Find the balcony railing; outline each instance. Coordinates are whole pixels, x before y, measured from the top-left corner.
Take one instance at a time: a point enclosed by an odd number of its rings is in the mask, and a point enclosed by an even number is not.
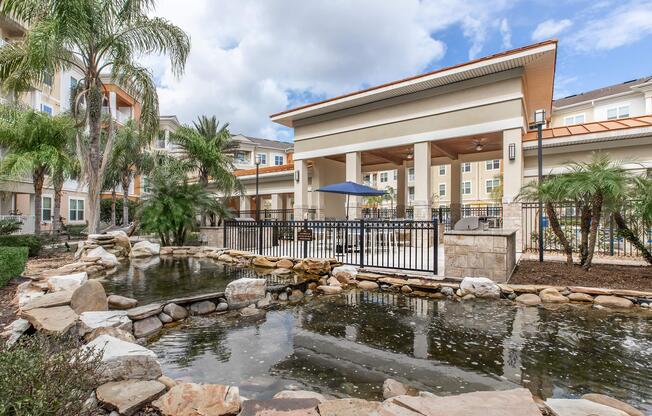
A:
[[[21,222],[22,224],[21,230],[15,234],[34,234],[35,230],[35,216],[31,215],[0,215],[0,220],[13,219]]]

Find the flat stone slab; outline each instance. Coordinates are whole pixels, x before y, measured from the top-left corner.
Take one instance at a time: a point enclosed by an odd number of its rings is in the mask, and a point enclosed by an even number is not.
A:
[[[48,308],[58,306],[64,306],[70,304],[73,292],[68,290],[61,290],[63,291],[54,292],[46,294],[40,297],[38,297],[30,301],[22,307],[21,311],[27,311],[32,309],[41,308]]]
[[[131,309],[137,306],[138,300],[136,299],[126,297],[118,295],[112,294],[114,295],[109,295],[107,299],[109,308],[111,309],[126,310]]]
[[[181,305],[198,302],[200,301],[221,298],[225,298],[225,292],[213,292],[209,293],[178,298],[172,299],[165,302],[166,303],[173,303]]]
[[[318,405],[319,413],[322,416],[360,416],[364,415],[375,416],[391,416],[391,414],[384,410],[380,402],[349,398],[347,399],[328,400]]]
[[[34,328],[49,335],[55,335],[64,334],[77,324],[78,316],[70,306],[58,306],[49,308],[38,308],[22,312],[22,317],[30,322]]]
[[[549,399],[545,401],[546,405],[555,412],[556,416],[628,416],[628,414],[623,411],[591,401],[583,399]]]
[[[462,394],[454,396],[438,397],[425,397],[399,396],[388,399],[411,410],[427,416],[541,416],[541,412],[535,403],[529,390],[521,388],[503,391],[482,391]]]
[[[243,402],[241,411],[237,416],[320,416],[316,408],[320,402],[316,399],[305,398],[301,399],[277,398],[269,400],[248,400]]]
[[[241,401],[238,388],[224,385],[212,384],[181,383],[173,387],[164,395],[151,404],[166,416],[191,416],[206,415],[217,416],[236,413],[240,410]]]
[[[159,303],[154,303],[145,305],[134,308],[127,310],[127,316],[133,320],[141,320],[149,317],[161,313],[163,309],[163,305]]]
[[[120,311],[114,310],[112,311],[99,311],[85,312],[80,315],[80,326],[79,331],[81,336],[98,328],[105,327],[110,327],[122,329],[128,332],[132,332],[132,322],[128,317],[126,311]]]
[[[47,279],[48,286],[50,291],[54,292],[62,290],[66,290],[73,291],[79,287],[87,281],[87,272],[80,272],[72,274],[56,276],[52,276]]]
[[[111,382],[104,384],[97,388],[96,393],[98,399],[107,409],[118,411],[121,415],[130,416],[140,409],[145,405],[165,393],[166,389],[165,385],[157,381],[148,381],[126,380],[127,381]]]
[[[94,350],[100,354],[102,363],[98,376],[102,382],[106,382],[124,380],[157,380],[162,374],[160,365],[154,352],[140,345],[124,341],[109,335],[102,335],[80,348],[87,350]]]

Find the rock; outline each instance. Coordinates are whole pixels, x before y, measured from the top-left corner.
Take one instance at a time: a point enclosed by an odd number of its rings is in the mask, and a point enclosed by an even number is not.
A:
[[[71,291],[60,291],[56,292],[52,292],[36,298],[30,301],[21,308],[22,311],[25,311],[38,308],[47,308],[51,307],[68,305],[70,304],[73,292]]]
[[[77,324],[78,314],[69,306],[58,306],[56,307],[31,309],[31,310],[22,312],[21,317],[27,320],[37,330],[49,335],[60,335],[66,333]]]
[[[339,280],[340,282],[348,284],[351,281],[356,279],[358,272],[357,267],[350,265],[344,265],[333,268],[331,274]]]
[[[567,296],[570,301],[575,302],[593,302],[593,296],[590,295],[585,293],[571,293]]]
[[[288,294],[285,292],[283,292],[278,294],[278,300],[283,302],[288,300]]]
[[[272,301],[272,297],[270,292],[267,292],[265,298],[257,302],[256,306],[259,308],[263,308],[268,306],[270,305]]]
[[[393,379],[389,378],[384,381],[383,386],[383,396],[386,400],[392,397],[404,395],[417,396],[419,391],[402,383]]]
[[[157,315],[163,311],[163,305],[159,303],[153,303],[151,304],[145,305],[137,307],[127,310],[127,315],[130,319],[135,320],[141,320],[152,316]]]
[[[476,296],[473,294],[472,293],[468,293],[462,297],[462,300],[471,300],[476,299]]]
[[[108,310],[108,303],[106,294],[102,285],[98,280],[89,280],[83,284],[73,292],[71,299],[70,305],[75,312],[79,314],[91,311],[104,311]]]
[[[380,402],[349,398],[347,399],[328,400],[318,404],[319,414],[322,416],[360,416],[365,415],[384,416],[388,413],[383,413],[382,406]]]
[[[82,336],[99,328],[118,328],[131,333],[132,329],[132,322],[128,317],[126,311],[93,311],[80,314],[79,321],[79,334]]]
[[[164,324],[166,324],[174,322],[174,319],[170,316],[166,314],[163,312],[162,312],[158,315],[158,319]]]
[[[224,262],[227,263],[231,263],[235,262],[235,259],[228,254],[222,254],[218,257],[218,261]]]
[[[401,287],[401,292],[404,293],[411,293],[413,291],[411,287],[407,285],[405,285]]]
[[[274,269],[270,274],[275,276],[288,275],[292,273],[293,273],[291,269],[285,268],[276,268],[278,269]]]
[[[541,298],[538,295],[534,294],[527,293],[517,296],[515,299],[516,302],[527,306],[535,306],[541,304],[542,302]]]
[[[136,243],[135,243],[131,249],[130,253],[130,257],[135,258],[143,257],[147,257],[159,255],[160,251],[160,244],[152,243],[148,241],[141,241]]]
[[[251,305],[249,306],[241,309],[239,314],[243,317],[248,317],[257,316],[265,313],[264,312],[264,311],[259,309],[254,306],[256,305]]]
[[[267,268],[274,268],[276,267],[276,263],[271,261],[265,257],[263,256],[258,256],[253,259],[252,264],[253,266]]]
[[[163,312],[169,316],[175,321],[184,319],[188,316],[188,312],[185,308],[174,303],[169,303],[163,308]]]
[[[337,287],[342,286],[342,282],[341,282],[335,277],[331,277],[327,279],[327,284],[330,286],[335,286]]]
[[[294,267],[295,270],[302,271],[309,274],[318,275],[324,275],[328,274],[331,270],[331,265],[329,260],[327,259],[307,258],[296,264]]]
[[[131,245],[128,234],[120,229],[115,231],[110,231],[106,233],[114,237],[113,241],[116,246],[123,248],[126,253],[129,253],[131,250]]]
[[[119,263],[117,258],[114,254],[108,253],[103,247],[99,246],[85,253],[88,256],[96,256],[101,258],[100,262],[104,267],[109,268],[117,266]]]
[[[450,297],[454,296],[455,292],[453,288],[449,287],[442,287],[440,291],[441,291],[442,294],[448,297]]]
[[[501,291],[499,286],[493,281],[485,277],[465,277],[460,284],[460,289],[463,296],[467,294],[472,294],[479,298],[499,298]]]
[[[138,301],[135,299],[122,296],[118,295],[109,295],[107,299],[109,308],[111,309],[124,310],[130,309],[136,307]]]
[[[617,409],[625,413],[630,416],[644,416],[644,413],[635,408],[628,404],[616,399],[609,396],[604,395],[600,394],[585,394],[580,398]]]
[[[560,294],[558,290],[554,288],[547,288],[539,291],[539,296],[543,303],[565,303],[570,302],[568,298]]]
[[[178,384],[176,381],[171,378],[167,376],[164,375],[160,377],[159,376],[158,381],[166,386],[166,388],[170,389]]]
[[[136,343],[136,339],[132,333],[125,330],[119,328],[109,327],[99,327],[89,332],[84,335],[84,339],[87,343],[92,341],[98,337],[102,335],[108,335],[114,337],[123,341],[132,343]]]
[[[288,269],[292,269],[293,266],[294,268],[294,264],[291,260],[283,258],[276,262],[276,266],[277,268]]]
[[[19,284],[18,286],[12,302],[17,305],[19,309],[21,308],[32,300],[45,295],[44,290],[33,286],[30,281]]]
[[[155,353],[137,344],[124,341],[108,335],[102,335],[80,348],[97,351],[101,356],[102,363],[98,372],[98,376],[101,382],[105,382],[123,380],[155,380],[162,375],[160,366]]]
[[[551,409],[558,416],[627,416],[627,413],[617,409],[585,399],[549,399],[545,401],[545,405]]]
[[[630,308],[634,305],[633,302],[628,299],[616,296],[611,296],[601,295],[594,298],[594,304],[610,308]]]
[[[338,294],[342,293],[343,290],[341,286],[318,286],[317,289],[328,295]],[[281,296],[279,294],[279,300],[281,300]]]
[[[218,303],[216,308],[216,312],[222,312],[228,310],[229,306],[226,302],[222,302]]]
[[[309,289],[305,289],[307,290],[304,293],[304,294],[307,298],[307,296],[312,296],[313,294],[313,290]]]
[[[85,283],[88,279],[86,272],[77,273],[66,275],[56,276],[52,276],[47,279],[48,288],[50,292],[63,291],[73,291]]]
[[[377,282],[364,280],[359,282],[358,283],[357,287],[360,289],[365,290],[379,290],[379,286]]]
[[[161,397],[153,402],[152,406],[156,408],[165,416],[193,416],[206,415],[217,416],[237,413],[240,409],[241,401],[238,388],[224,385],[212,384],[181,383],[173,387]]]
[[[326,398],[321,394],[316,392],[301,390],[284,390],[277,393],[272,397],[275,399],[316,399],[320,403],[326,401]]]
[[[133,324],[134,336],[137,338],[142,338],[147,337],[156,333],[162,328],[162,323],[158,316],[151,316],[144,319],[135,321]]]
[[[294,399],[275,398],[270,400],[245,400],[242,404],[242,408],[238,416],[318,416],[317,407],[320,402],[318,400],[310,398]]]
[[[31,324],[25,319],[20,318],[5,326],[4,331],[0,335],[5,338],[6,346],[9,347],[16,343],[19,338],[31,327]]]
[[[298,289],[294,289],[289,296],[288,299],[291,302],[297,302],[301,301],[304,297],[304,293],[300,290]]]
[[[199,301],[201,302],[196,302],[190,305],[190,315],[203,315],[214,312],[216,309],[216,304],[210,301]]]
[[[242,278],[233,281],[228,284],[225,290],[225,296],[228,304],[232,308],[238,309],[259,301],[265,297],[266,289],[266,279]]]
[[[166,386],[158,381],[149,381],[127,380],[125,381],[111,382],[104,384],[97,388],[96,392],[98,400],[109,410],[117,410],[121,415],[130,416],[150,402],[164,394],[166,390]]]

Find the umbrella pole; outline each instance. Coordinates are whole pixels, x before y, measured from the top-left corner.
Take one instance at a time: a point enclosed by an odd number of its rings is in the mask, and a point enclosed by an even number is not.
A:
[[[346,210],[346,218],[347,222],[349,218],[349,199],[350,195],[348,194],[347,193]]]

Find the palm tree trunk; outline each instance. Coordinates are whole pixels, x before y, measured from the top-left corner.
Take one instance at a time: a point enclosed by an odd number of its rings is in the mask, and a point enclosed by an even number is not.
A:
[[[618,232],[635,246],[640,252],[642,256],[648,263],[652,265],[652,254],[647,248],[641,241],[639,237],[629,228],[624,218],[620,212],[614,212],[613,215],[614,220],[618,228]]]
[[[117,197],[116,193],[116,189],[115,185],[112,189],[111,198],[112,198],[111,209],[111,224],[114,228],[116,225],[116,203]]]
[[[572,248],[562,229],[557,216],[556,212],[552,203],[546,201],[545,207],[548,218],[552,229],[554,233],[559,240],[563,247],[563,249],[566,255],[567,261],[566,260],[567,265],[571,266],[573,265]]]
[[[123,204],[122,223],[123,227],[128,226],[129,222],[129,201],[128,197],[129,191],[130,179],[128,175],[124,175],[122,180],[123,196]]]
[[[603,198],[602,194],[598,192],[593,198],[592,204],[591,217],[591,221],[589,239],[588,251],[586,261],[583,267],[588,271],[592,265],[592,260],[594,253],[597,239],[597,235],[602,211]]]
[[[45,170],[42,168],[37,168],[33,173],[33,183],[35,194],[35,199],[34,203],[35,209],[35,224],[34,233],[38,236],[41,232],[42,212],[42,191],[44,182]]]
[[[200,174],[199,181],[203,189],[206,189],[208,185],[208,176],[204,174]],[[202,208],[200,212],[201,220],[201,226],[206,226],[207,224],[207,213],[205,208]]]
[[[580,229],[581,233],[580,248],[580,265],[584,265],[586,262],[588,254],[588,243],[590,230],[591,218],[591,214],[590,205],[586,204],[581,204],[581,218]]]
[[[61,203],[63,182],[63,178],[58,175],[53,175],[53,181],[54,195],[53,208],[52,229],[55,236],[59,230],[60,232],[61,220],[60,222],[61,214]]]

